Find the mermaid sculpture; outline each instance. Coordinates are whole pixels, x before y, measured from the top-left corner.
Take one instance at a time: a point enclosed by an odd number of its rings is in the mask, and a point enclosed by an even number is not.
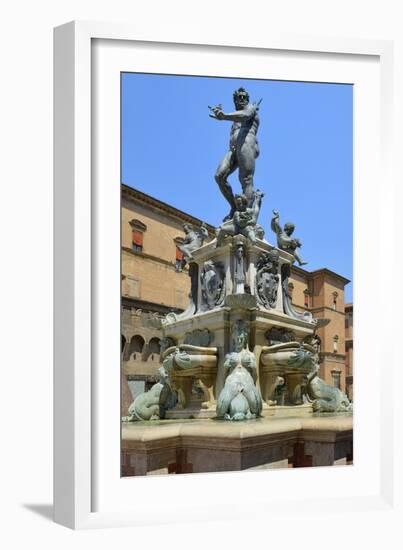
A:
[[[255,384],[257,377],[257,373],[255,356],[248,348],[248,335],[246,324],[241,320],[235,323],[233,340],[235,351],[227,355],[224,364],[224,368],[227,374],[224,386],[218,398],[216,410],[217,418],[222,418],[226,420],[247,420],[260,416],[262,409],[262,399],[259,391]]]
[[[259,392],[255,385],[250,372],[252,366],[250,356],[246,355],[243,356],[240,363],[238,354],[229,354],[231,355],[227,360],[227,367],[231,369],[231,373],[227,377],[224,387],[220,394],[217,404],[217,417],[235,421],[252,419],[260,416],[262,408],[262,400]]]

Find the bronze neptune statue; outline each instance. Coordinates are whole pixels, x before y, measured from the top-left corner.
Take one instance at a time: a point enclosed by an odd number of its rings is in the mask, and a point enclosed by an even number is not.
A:
[[[209,108],[212,113],[211,117],[217,120],[226,120],[234,122],[231,127],[229,149],[220,164],[215,175],[216,181],[223,195],[230,205],[230,211],[224,220],[232,219],[236,207],[234,195],[231,187],[227,180],[228,176],[238,168],[239,172],[239,180],[241,184],[243,193],[247,199],[250,208],[254,201],[254,184],[253,180],[255,169],[255,162],[259,154],[258,142],[256,137],[259,125],[258,109],[260,103],[249,103],[249,93],[242,87],[234,92],[233,98],[236,110],[229,113],[224,113],[221,105]]]

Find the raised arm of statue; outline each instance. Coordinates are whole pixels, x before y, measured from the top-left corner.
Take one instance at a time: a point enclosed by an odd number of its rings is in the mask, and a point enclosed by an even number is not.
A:
[[[236,122],[244,122],[252,118],[256,115],[256,105],[249,104],[246,108],[229,113],[225,113],[218,107],[211,109],[214,114],[213,118],[220,120],[226,120]]]
[[[273,216],[271,222],[271,227],[272,231],[276,233],[278,237],[282,232],[282,229],[279,222],[279,213],[277,210],[273,210]]]
[[[253,207],[253,220],[254,224],[256,224],[260,210],[263,196],[264,196],[264,193],[259,190],[255,190],[255,199]]]

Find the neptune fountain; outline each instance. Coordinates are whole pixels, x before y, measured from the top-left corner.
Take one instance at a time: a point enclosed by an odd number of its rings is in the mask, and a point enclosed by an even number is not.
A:
[[[293,264],[305,265],[299,254],[300,240],[293,236],[294,225],[289,223],[281,227],[279,211],[274,210],[271,222],[275,245],[266,240],[264,228],[257,222],[264,194],[254,187],[255,162],[259,154],[257,135],[259,124],[259,103],[251,103],[245,88],[234,91],[235,112],[225,113],[220,106],[210,107],[211,117],[218,121],[231,121],[229,150],[219,165],[215,178],[220,190],[231,209],[216,230],[216,237],[210,240],[204,227],[187,229],[183,266],[187,263],[190,279],[189,305],[182,314],[170,313],[163,318],[150,320],[162,329],[160,380],[151,390],[137,397],[124,421],[142,420],[150,425],[156,422],[160,430],[164,423],[193,420],[201,420],[200,429],[214,431],[219,424],[251,425],[266,420],[271,423],[284,418],[312,418],[318,415],[351,415],[352,406],[345,394],[335,387],[327,385],[319,376],[318,328],[329,322],[325,318],[314,318],[309,311],[295,310],[289,294],[288,282]],[[243,193],[234,194],[226,178],[237,169]]]

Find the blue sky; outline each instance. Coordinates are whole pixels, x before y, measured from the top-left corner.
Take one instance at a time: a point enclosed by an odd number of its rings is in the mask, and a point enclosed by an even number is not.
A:
[[[258,138],[261,152],[256,164],[255,187],[265,192],[259,220],[266,230],[266,239],[275,245],[275,236],[270,229],[272,208],[279,209],[281,224],[291,220],[296,225],[295,234],[302,242],[301,255],[308,264],[305,268],[311,270],[326,267],[352,280],[352,170],[353,154],[352,131],[353,89],[351,85],[238,79],[122,73],[122,182],[136,188],[216,226],[228,212],[228,206],[214,179],[216,168],[227,150],[231,122],[210,119],[207,106],[221,103],[225,112],[234,110],[232,95],[236,88],[243,86],[249,91],[251,101],[261,100]],[[229,179],[235,193],[241,191],[237,171]],[[352,283],[346,287],[346,302],[352,301]]]

